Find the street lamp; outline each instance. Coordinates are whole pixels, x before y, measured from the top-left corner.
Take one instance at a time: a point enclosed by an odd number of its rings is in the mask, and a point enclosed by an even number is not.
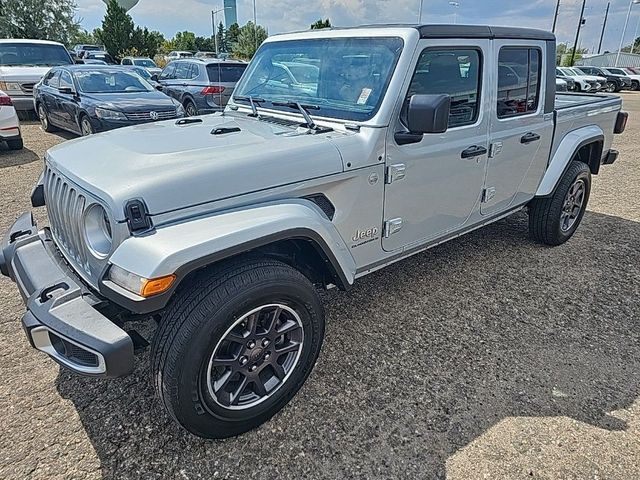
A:
[[[460,6],[460,3],[456,1],[450,1],[449,4],[451,6],[454,8],[454,22],[452,23],[456,24],[457,22],[457,10]],[[640,0],[638,0],[639,1],[640,3]]]
[[[633,6],[635,4],[640,4],[640,0],[631,0],[630,2],[628,11],[623,30],[618,51],[616,58],[615,65],[613,66],[618,67],[620,57],[623,46],[625,36]]]
[[[423,0],[420,0],[419,5],[418,22],[416,23],[421,24],[422,13],[423,9]]]
[[[227,6],[229,7],[224,7],[214,10],[211,11],[212,15],[212,27],[215,45],[215,49],[216,57],[218,56],[218,44],[216,28],[217,28],[215,17],[216,17],[216,14],[226,9],[230,9],[233,7]]]

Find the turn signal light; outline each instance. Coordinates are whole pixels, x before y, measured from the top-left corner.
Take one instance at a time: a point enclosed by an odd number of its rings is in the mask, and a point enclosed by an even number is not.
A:
[[[171,286],[176,278],[175,274],[162,277],[148,280],[147,279],[143,280],[143,284],[141,290],[141,296],[146,298],[155,295],[162,293],[168,290]]]
[[[219,94],[225,91],[225,87],[221,86],[208,86],[204,88],[203,89],[201,93],[204,95],[213,94]]]

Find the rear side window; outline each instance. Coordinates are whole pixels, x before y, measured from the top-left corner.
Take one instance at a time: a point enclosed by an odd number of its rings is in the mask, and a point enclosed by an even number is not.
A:
[[[447,94],[451,96],[451,108],[449,122],[450,128],[474,124],[478,117],[479,112],[481,85],[482,57],[477,49],[446,48],[428,49],[423,51],[420,57],[409,89],[402,116],[404,122],[406,109],[412,96],[418,94]]]
[[[505,47],[500,50],[498,66],[498,93],[497,114],[498,118],[508,118],[528,114],[536,111],[538,107],[541,71],[540,50],[536,48],[521,48]]]
[[[132,65],[132,61],[130,59],[126,59],[126,58],[122,60],[122,64],[125,65]]]
[[[216,83],[234,83],[239,81],[246,68],[247,65],[243,64],[227,64],[222,63],[218,64],[211,64],[207,65],[208,76],[210,81]]]

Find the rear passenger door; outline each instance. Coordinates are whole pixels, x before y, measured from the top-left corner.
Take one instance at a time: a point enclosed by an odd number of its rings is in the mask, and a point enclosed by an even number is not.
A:
[[[173,62],[166,66],[160,75],[159,81],[163,87],[163,93],[175,97],[175,91],[173,83],[175,80],[175,74],[176,64]]]
[[[545,80],[548,66],[544,62],[546,46],[545,41],[503,40],[495,40],[492,66],[496,65],[497,84],[493,85],[494,99],[491,110],[491,141],[486,179],[481,208],[482,214],[495,214],[523,203],[532,198],[547,167],[548,157],[553,135],[553,112],[545,114]]]

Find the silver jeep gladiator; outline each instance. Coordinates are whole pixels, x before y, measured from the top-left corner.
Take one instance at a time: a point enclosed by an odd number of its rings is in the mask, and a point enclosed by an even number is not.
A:
[[[27,307],[21,323],[31,345],[70,370],[87,376],[120,377],[133,371],[134,347],[147,344],[139,332],[126,330],[129,320],[147,318],[158,323],[151,345],[151,377],[163,405],[177,422],[196,435],[213,439],[237,435],[261,424],[282,409],[307,380],[322,346],[325,319],[317,288],[349,288],[357,278],[526,208],[533,239],[554,247],[573,236],[586,210],[593,175],[616,160],[617,152],[611,149],[613,133],[623,133],[627,119],[618,96],[555,93],[556,38],[548,32],[506,27],[425,25],[330,29],[272,36],[260,48],[238,85],[224,113],[136,126],[67,142],[47,151],[43,174],[31,197],[34,207],[46,206],[50,227],[39,230],[30,212],[20,216],[3,240],[0,269],[15,281]]]

